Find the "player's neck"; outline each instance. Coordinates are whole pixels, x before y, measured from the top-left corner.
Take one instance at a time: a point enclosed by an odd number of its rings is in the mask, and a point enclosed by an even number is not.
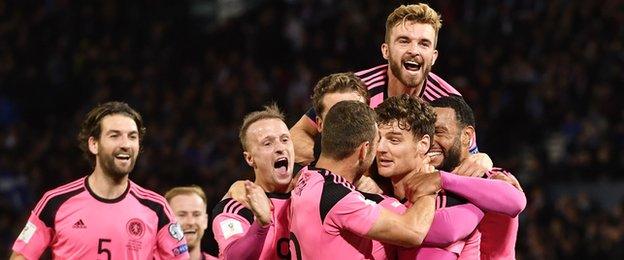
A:
[[[406,197],[405,192],[404,185],[405,175],[401,176],[395,176],[390,178],[393,186],[394,197],[400,200],[404,199]]]
[[[195,246],[191,248],[189,245],[189,252],[190,260],[200,260],[202,256],[201,252],[201,248],[199,246]]]
[[[357,158],[354,158],[354,156],[350,156],[344,159],[340,160],[335,160],[321,154],[316,164],[316,167],[328,170],[334,174],[338,175],[344,178],[348,181],[353,184],[355,178],[357,174]]]
[[[421,91],[425,83],[423,80],[423,83],[418,87],[410,87],[406,86],[388,69],[387,73],[388,81],[388,87],[387,89],[388,93],[388,97],[392,97],[397,96],[404,94],[407,94],[413,97],[417,97],[418,95]]]
[[[127,175],[121,178],[112,178],[108,176],[97,166],[96,169],[88,178],[88,182],[89,186],[94,193],[98,196],[105,199],[115,199],[122,195],[125,192],[128,185],[128,177]]]

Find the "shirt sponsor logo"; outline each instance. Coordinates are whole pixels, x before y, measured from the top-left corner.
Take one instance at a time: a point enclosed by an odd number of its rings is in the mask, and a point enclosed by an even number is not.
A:
[[[83,219],[79,219],[78,221],[73,224],[72,228],[77,229],[85,229],[87,228],[85,224],[82,220]]]
[[[177,223],[173,223],[169,225],[169,231],[170,235],[178,241],[180,241],[183,239],[184,235],[183,230],[182,232],[181,226]]]
[[[36,232],[37,228],[34,224],[29,221],[28,221],[25,226],[23,230],[21,232],[18,237],[18,240],[21,240],[25,242],[25,243],[29,243],[30,240],[34,234]]]
[[[184,253],[188,251],[188,247],[187,244],[183,244],[179,246],[172,249],[174,256],[177,256]]]
[[[227,239],[233,235],[239,234],[243,234],[243,229],[242,225],[238,220],[232,219],[227,219],[221,222],[220,223],[221,231],[225,239]]]
[[[144,235],[145,231],[145,225],[141,220],[137,218],[134,218],[129,220],[126,226],[126,229],[131,238],[138,239],[139,239]]]

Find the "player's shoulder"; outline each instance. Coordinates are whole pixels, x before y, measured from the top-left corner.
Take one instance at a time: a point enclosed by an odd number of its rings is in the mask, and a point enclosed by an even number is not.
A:
[[[350,194],[355,194],[361,196],[356,190],[354,186],[341,176],[332,173],[323,169],[318,172],[323,176],[324,181],[320,199],[319,207],[321,220],[323,222],[326,217],[333,208],[342,200]]]
[[[129,193],[137,199],[146,201],[150,201],[156,203],[167,206],[168,204],[165,198],[161,195],[151,190],[144,188],[130,180],[129,185],[130,183]]]
[[[254,220],[254,216],[252,211],[239,202],[231,198],[226,198],[217,203],[212,212],[213,219],[218,217],[224,214],[229,215],[237,215],[247,220],[251,224]]]
[[[429,91],[434,91],[444,95],[454,95],[461,96],[460,92],[455,89],[454,87],[441,77],[432,72],[431,72],[427,74],[427,79],[426,90]]]
[[[370,90],[375,87],[384,86],[387,77],[387,73],[388,65],[384,63],[384,65],[375,66],[375,67],[359,71],[354,73],[357,77],[361,79],[365,86]]]
[[[54,227],[54,220],[56,213],[63,204],[73,197],[85,191],[85,186],[86,176],[66,184],[50,190],[45,193],[40,200],[33,211],[33,214],[37,215],[48,227]]]

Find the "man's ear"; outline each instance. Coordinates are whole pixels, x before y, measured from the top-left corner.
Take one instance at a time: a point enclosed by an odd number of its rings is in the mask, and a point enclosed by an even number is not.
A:
[[[247,162],[247,164],[253,168],[255,168],[255,163],[253,158],[249,152],[245,151],[243,153],[245,161]]]
[[[436,60],[437,60],[438,55],[438,51],[436,48],[433,53],[432,62],[431,66],[435,65]]]
[[[461,138],[461,145],[464,147],[470,147],[472,141],[475,134],[475,130],[473,126],[467,126],[462,129]]]
[[[317,116],[316,115],[317,129],[319,133],[322,133],[323,123],[323,119],[321,117]]]
[[[389,48],[388,44],[384,42],[385,43],[382,43],[381,47],[380,47],[382,55],[385,60],[388,60],[389,58]]]
[[[420,155],[424,155],[429,151],[431,144],[431,138],[428,134],[424,134],[417,143],[417,153]]]
[[[357,151],[359,160],[362,161],[366,160],[367,156],[368,156],[370,143],[369,141],[364,141],[366,142],[362,142],[358,147]]]
[[[99,154],[98,153],[99,142],[92,136],[88,138],[88,148],[91,153],[95,155]]]

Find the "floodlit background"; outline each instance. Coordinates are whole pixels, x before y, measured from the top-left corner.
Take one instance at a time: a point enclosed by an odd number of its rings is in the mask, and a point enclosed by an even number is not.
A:
[[[292,0],[82,1],[59,0],[37,1],[0,0],[0,257],[6,255],[38,199],[47,190],[90,173],[91,169],[78,150],[76,137],[82,117],[93,105],[112,100],[126,101],[143,115],[148,129],[143,152],[130,179],[145,187],[160,192],[179,184],[199,184],[209,194],[210,210],[234,180],[251,177],[252,170],[244,164],[237,133],[243,115],[275,100],[286,112],[291,126],[310,106],[309,97],[316,81],[329,73],[360,70],[385,63],[378,48],[383,40],[385,18],[400,2],[364,0]],[[432,7],[442,13],[443,25],[439,37],[439,58],[432,70],[457,88],[476,112],[479,149],[489,154],[496,166],[508,169],[518,177],[528,197],[528,206],[521,215],[517,246],[518,259],[624,259],[624,184],[622,175],[624,168],[624,5],[622,1],[511,0],[503,1],[429,1]],[[215,244],[208,230],[203,243],[206,250],[216,255]]]

